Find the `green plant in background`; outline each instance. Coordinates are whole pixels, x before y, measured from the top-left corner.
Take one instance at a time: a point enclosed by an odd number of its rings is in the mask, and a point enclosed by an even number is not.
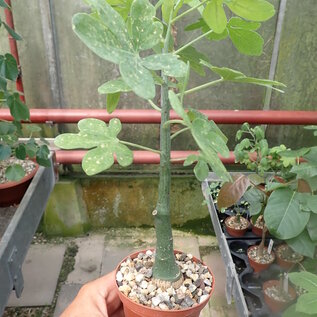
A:
[[[289,274],[289,278],[292,283],[296,286],[302,290],[301,293],[297,299],[296,303],[291,306],[283,313],[283,317],[295,317],[299,316],[306,317],[310,316],[311,317],[317,317],[317,275],[306,271],[302,271],[300,272],[294,272]]]
[[[55,144],[64,149],[84,148],[89,149],[82,162],[83,169],[89,175],[94,175],[111,167],[114,162],[114,155],[121,166],[125,167],[133,162],[133,154],[128,146],[160,153],[160,168],[159,195],[156,208],[153,212],[157,236],[156,255],[153,274],[156,279],[167,281],[177,281],[181,275],[173,254],[173,241],[170,220],[170,190],[171,176],[170,159],[171,140],[184,131],[190,131],[199,149],[198,155],[189,155],[184,162],[185,167],[195,163],[194,172],[198,180],[203,180],[211,168],[224,181],[232,180],[217,154],[228,157],[227,139],[213,121],[209,121],[204,115],[188,107],[185,111],[184,104],[186,95],[226,81],[255,84],[267,87],[284,86],[277,82],[249,77],[238,71],[223,67],[213,66],[204,55],[197,51],[193,45],[204,38],[211,40],[220,40],[229,36],[238,50],[249,55],[260,55],[263,47],[263,39],[256,31],[261,23],[274,15],[274,7],[266,0],[224,0],[184,1],[160,0],[154,6],[147,0],[122,1],[118,0],[85,0],[91,7],[91,13],[78,13],[73,16],[73,28],[78,37],[98,56],[117,65],[121,76],[98,87],[98,93],[107,95],[107,110],[111,113],[117,106],[121,92],[133,91],[136,95],[148,101],[149,105],[161,113],[160,144],[159,150],[149,148],[121,140],[117,137],[121,129],[121,122],[117,119],[110,120],[109,125],[95,119],[85,119],[78,122],[79,134],[68,133],[60,135],[55,139]],[[203,33],[176,50],[171,30],[176,21],[197,10],[201,18],[193,25],[189,26],[187,30],[200,28]],[[203,76],[206,68],[218,75],[220,79],[189,89],[187,87],[191,68]],[[183,125],[183,129],[171,135],[170,126],[175,123]],[[169,114],[172,107],[181,119],[170,121]],[[227,8],[238,17],[228,19],[223,7]],[[155,101],[157,86],[160,87],[160,105]],[[161,21],[157,16],[163,16]]]
[[[241,175],[231,183],[224,184],[218,195],[218,206],[220,200],[220,208],[232,205],[243,196],[250,204],[249,211],[254,220],[260,215],[264,215],[265,224],[272,235],[281,240],[285,240],[292,249],[298,253],[311,257],[315,256],[317,241],[317,197],[316,193],[317,187],[317,146],[295,150],[286,149],[283,145],[269,149],[264,133],[260,127],[250,128],[248,124],[244,124],[237,134],[237,139],[241,139],[243,134],[248,134],[251,138],[245,138],[235,147],[236,160],[246,165],[251,171],[255,171],[257,174]],[[314,130],[314,135],[317,136],[317,126],[310,126],[305,128]],[[305,163],[300,163],[300,156],[304,159]],[[272,174],[264,175],[264,172],[271,172]],[[251,157],[254,152],[256,157]]]
[[[13,118],[13,122],[8,122],[0,119],[0,168],[5,160],[13,156],[19,159],[24,160],[26,157],[31,158],[35,158],[38,163],[45,166],[50,166],[50,161],[48,160],[49,150],[46,144],[38,144],[32,137],[32,133],[42,130],[36,126],[29,126],[27,129],[31,137],[30,140],[24,143],[19,142],[18,138],[22,135],[22,128],[21,121],[30,121],[30,115],[29,110],[25,104],[20,99],[19,92],[11,91],[8,86],[12,83],[16,81],[19,75],[19,71],[17,63],[14,57],[9,53],[5,53],[4,55],[0,54],[0,107],[4,106],[8,107]],[[15,181],[19,180],[25,175],[25,171],[20,164],[14,164],[7,167],[5,173],[6,178],[11,181]],[[21,40],[22,38],[3,21],[0,20],[0,27],[4,27],[15,40]],[[0,0],[0,7],[10,10],[10,8],[4,0]]]

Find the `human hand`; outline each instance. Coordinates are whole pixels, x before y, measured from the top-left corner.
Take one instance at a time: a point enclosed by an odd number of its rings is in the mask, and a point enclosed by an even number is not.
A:
[[[73,301],[63,313],[60,317],[124,317],[123,309],[122,304],[115,290],[116,286],[115,275],[114,271],[107,275],[86,284],[82,287],[77,295]]]

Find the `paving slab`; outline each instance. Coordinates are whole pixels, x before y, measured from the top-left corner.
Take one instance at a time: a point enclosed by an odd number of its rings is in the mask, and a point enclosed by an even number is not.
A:
[[[78,251],[75,257],[75,261],[74,270],[69,274],[67,279],[66,284],[84,284],[99,277],[100,276],[102,259],[103,255],[104,247],[104,234],[95,234],[84,238],[75,239],[75,242],[78,246]]]
[[[73,300],[82,286],[82,284],[63,284],[61,288],[56,305],[53,317],[59,317],[61,314]]]
[[[22,271],[24,279],[24,289],[21,297],[18,299],[13,291],[10,297],[7,306],[42,306],[51,305],[54,295],[64,257],[65,249],[66,249],[64,245],[51,245],[48,244],[44,245],[31,245],[25,259],[22,267]]]

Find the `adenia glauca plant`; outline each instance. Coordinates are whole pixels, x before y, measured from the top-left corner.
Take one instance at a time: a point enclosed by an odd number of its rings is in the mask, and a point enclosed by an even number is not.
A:
[[[150,149],[141,145],[126,142],[117,137],[121,129],[121,122],[117,119],[111,119],[108,125],[96,119],[85,119],[78,122],[79,134],[68,133],[59,135],[54,141],[57,146],[64,149],[73,149],[80,148],[89,149],[82,162],[83,170],[89,175],[94,175],[111,167],[114,163],[114,154],[120,165],[124,167],[133,163],[133,153],[128,147],[139,148],[160,154],[160,163],[158,197],[156,208],[153,212],[157,237],[156,254],[153,275],[155,279],[172,282],[177,281],[181,276],[180,270],[175,261],[173,250],[173,241],[170,220],[170,195],[171,173],[170,160],[171,140],[184,131],[190,131],[199,148],[198,155],[191,155],[184,159],[184,166],[195,164],[194,173],[199,180],[205,179],[210,168],[224,181],[232,181],[217,154],[228,157],[227,139],[214,122],[209,120],[201,113],[189,107],[185,110],[186,95],[228,81],[261,85],[267,87],[284,86],[277,82],[249,77],[238,71],[223,67],[212,66],[204,55],[198,52],[193,45],[204,38],[210,41],[230,38],[240,52],[250,55],[261,55],[264,40],[256,31],[260,26],[260,22],[271,18],[275,13],[273,5],[264,0],[224,0],[184,1],[162,0],[153,5],[147,0],[122,1],[86,0],[91,8],[91,13],[78,13],[73,16],[73,29],[76,34],[96,55],[119,66],[120,76],[101,85],[98,89],[98,93],[107,95],[107,109],[109,113],[115,110],[122,92],[131,92],[148,101],[149,105],[161,113],[160,140],[160,150]],[[200,29],[202,34],[178,48],[175,48],[171,31],[176,22],[195,11],[199,13],[200,19],[186,28],[189,30]],[[187,87],[191,68],[201,74],[204,73],[204,67],[217,74],[220,79],[189,89]],[[170,128],[173,123],[181,124],[185,127],[172,136]],[[178,114],[179,120],[170,120],[170,112],[171,108]],[[224,7],[236,15],[228,20]],[[156,86],[160,86],[160,96],[156,95]],[[160,106],[156,103],[160,97]]]
[[[19,71],[17,63],[14,57],[9,53],[5,53],[4,55],[0,54],[0,108],[3,106],[8,107],[13,118],[12,122],[0,120],[0,169],[5,167],[5,174],[6,181],[17,181],[23,178],[25,174],[23,167],[17,163],[8,165],[6,161],[11,157],[23,160],[26,158],[36,159],[39,164],[45,166],[50,166],[50,162],[48,158],[49,150],[43,139],[43,144],[39,144],[32,138],[32,134],[42,130],[37,126],[29,125],[27,128],[30,138],[26,143],[19,142],[18,138],[23,135],[21,121],[30,121],[30,115],[29,110],[25,104],[21,101],[19,93],[9,89],[8,85],[16,81],[19,75]],[[16,40],[22,40],[21,36],[19,35],[4,22],[0,18],[0,28],[4,27],[12,38]],[[11,9],[5,1],[1,0],[0,7],[10,11]]]
[[[264,218],[265,226],[274,237],[285,241],[297,253],[313,258],[316,252],[317,238],[316,232],[317,224],[317,197],[316,193],[317,187],[316,179],[317,175],[317,146],[302,148],[298,150],[291,150],[282,145],[270,148],[261,127],[250,128],[249,124],[245,123],[237,133],[238,140],[245,136],[235,147],[236,161],[242,164],[255,173],[247,175],[240,174],[231,182],[225,183],[219,193],[218,204],[222,208],[231,206],[243,196],[250,204],[249,212],[254,222],[261,214]],[[313,135],[317,136],[317,126],[309,126],[304,128],[315,131]],[[306,162],[300,162],[301,156]],[[264,234],[261,245],[264,245]]]

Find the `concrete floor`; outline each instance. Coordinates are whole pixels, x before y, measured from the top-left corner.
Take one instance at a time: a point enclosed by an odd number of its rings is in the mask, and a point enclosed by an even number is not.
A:
[[[6,311],[2,317],[17,316],[58,317],[76,295],[81,286],[87,282],[113,270],[122,258],[136,250],[144,249],[155,246],[155,234],[154,229],[109,229],[80,238],[60,240],[57,246],[54,240],[43,240],[32,245],[23,267],[25,283],[25,288],[21,298],[17,300],[13,294],[9,302],[10,307]],[[174,230],[174,243],[175,249],[190,253],[202,259],[211,269],[215,275],[216,287],[212,299],[202,312],[200,317],[233,317],[237,315],[234,305],[228,305],[226,301],[225,292],[226,277],[224,264],[219,251],[216,238],[209,236],[201,236]],[[78,253],[73,257],[64,255],[65,250],[70,245],[78,247]],[[41,260],[33,261],[35,255],[42,255]],[[45,281],[39,272],[47,272]],[[73,263],[70,269],[67,262]],[[41,293],[41,298],[35,295]]]

